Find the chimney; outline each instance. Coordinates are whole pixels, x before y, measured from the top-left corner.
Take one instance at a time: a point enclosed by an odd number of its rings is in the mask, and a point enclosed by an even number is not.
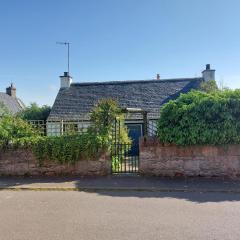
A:
[[[156,76],[156,80],[160,80],[160,74],[157,74]]]
[[[64,72],[64,75],[62,76],[60,76],[60,87],[63,88],[69,88],[72,82],[72,79],[68,72]]]
[[[215,70],[211,69],[210,64],[206,64],[206,68],[203,72],[202,70],[202,76],[205,82],[207,82],[211,80],[215,80]]]
[[[7,88],[6,89],[6,94],[7,94],[12,97],[15,98],[16,98],[16,89],[14,85],[13,84],[12,82],[11,85]]]

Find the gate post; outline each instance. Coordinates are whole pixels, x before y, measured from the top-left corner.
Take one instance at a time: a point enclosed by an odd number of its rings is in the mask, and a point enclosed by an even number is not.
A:
[[[148,126],[147,121],[147,112],[145,111],[143,111],[143,135],[145,138],[148,134],[148,127],[147,124]]]

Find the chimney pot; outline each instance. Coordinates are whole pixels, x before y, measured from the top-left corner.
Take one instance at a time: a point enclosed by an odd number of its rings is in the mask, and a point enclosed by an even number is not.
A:
[[[210,64],[206,64],[206,70],[210,70]]]
[[[7,88],[6,89],[6,94],[7,94],[12,97],[16,98],[16,89],[14,85],[13,84],[12,82],[11,85]]]
[[[159,80],[160,80],[160,74],[157,74],[156,79]]]

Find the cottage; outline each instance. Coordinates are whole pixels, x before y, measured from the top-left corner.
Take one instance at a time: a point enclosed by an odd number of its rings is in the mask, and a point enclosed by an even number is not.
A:
[[[139,109],[147,112],[148,125],[153,127],[160,115],[160,108],[171,99],[175,99],[182,93],[186,93],[192,89],[197,89],[203,81],[215,80],[215,70],[210,69],[210,64],[206,64],[206,68],[202,73],[202,77],[190,78],[168,79],[161,79],[158,74],[156,79],[146,80],[99,82],[77,83],[73,83],[70,75],[66,71],[63,76],[60,76],[61,86],[54,103],[48,119],[47,128],[48,135],[56,135],[60,134],[60,131],[64,131],[64,122],[69,121],[76,121],[75,130],[89,126],[89,113],[99,100],[105,98],[111,98],[116,100],[123,109]],[[126,125],[128,126],[131,137],[137,139],[143,135],[143,118],[142,114],[127,114]]]
[[[25,106],[23,102],[18,98],[17,97],[16,93],[16,89],[14,85],[12,83],[7,89],[6,87],[6,92],[0,92],[0,103],[4,105],[4,106],[10,113],[14,114],[22,110]]]

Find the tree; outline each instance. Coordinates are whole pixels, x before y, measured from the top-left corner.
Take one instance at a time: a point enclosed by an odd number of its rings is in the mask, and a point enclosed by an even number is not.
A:
[[[42,120],[46,121],[46,120],[48,117],[51,110],[51,107],[46,105],[41,106],[41,107],[39,106],[35,103],[31,103],[30,106],[27,107],[18,114],[18,116],[25,120]]]
[[[124,124],[124,115],[122,111],[117,102],[111,99],[103,99],[98,102],[98,103],[96,107],[91,111],[90,116],[91,121],[93,125],[90,129],[90,131],[94,131],[101,139],[105,143],[113,141],[112,136],[113,124],[116,119],[119,121],[120,129],[120,133],[118,137],[120,142],[123,143],[129,143],[131,142],[128,136],[128,133],[126,128]]]
[[[215,80],[211,80],[207,82],[202,82],[200,86],[200,90],[208,93],[215,92],[219,90],[219,89]]]

